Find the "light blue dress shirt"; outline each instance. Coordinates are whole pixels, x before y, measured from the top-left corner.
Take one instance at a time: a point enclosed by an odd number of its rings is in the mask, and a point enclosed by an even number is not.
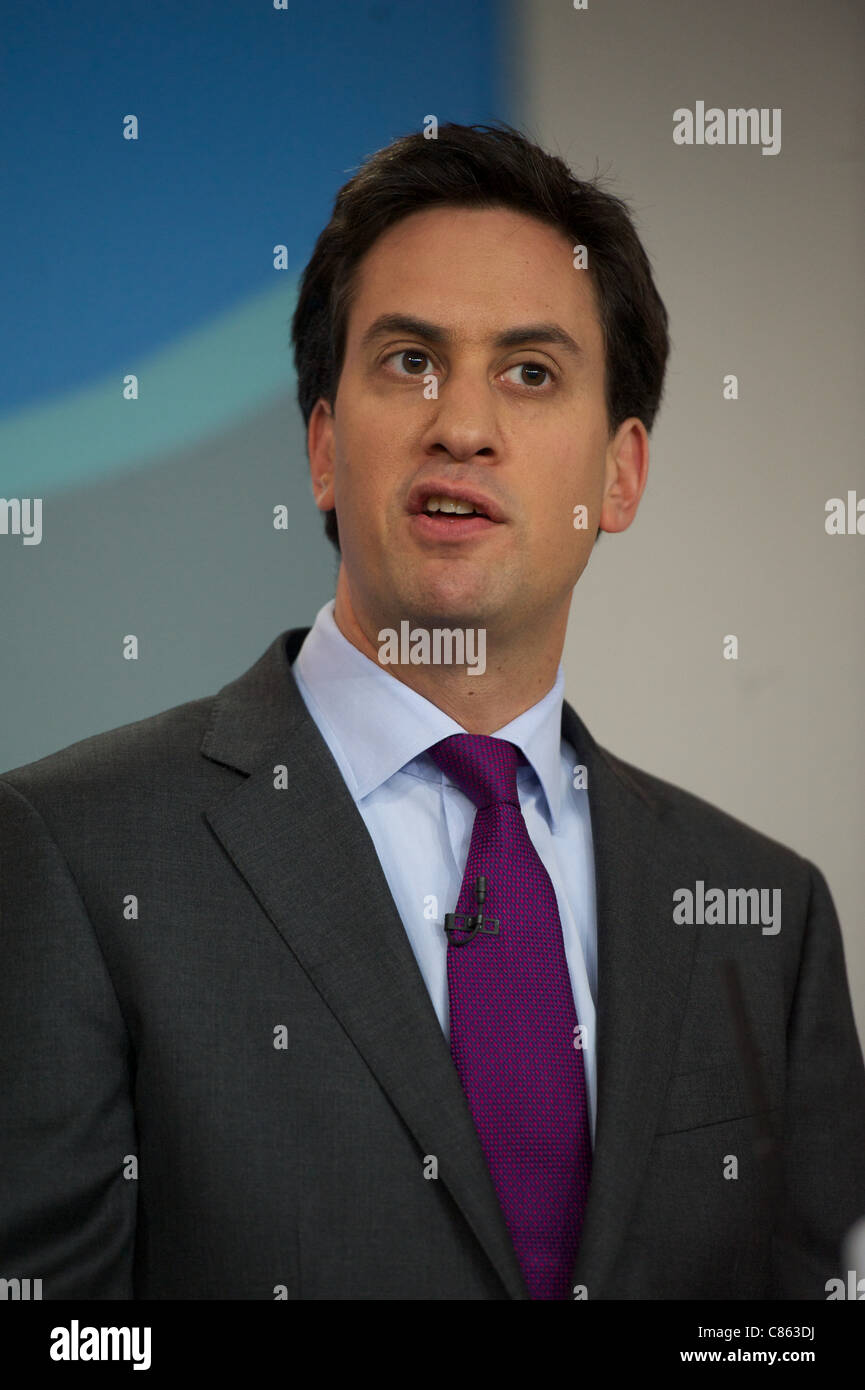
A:
[[[387,882],[445,1036],[450,1036],[444,915],[457,907],[476,809],[472,801],[448,779],[424,751],[439,740],[465,730],[448,715],[353,646],[335,624],[333,599],[320,609],[292,667],[302,698],[335,760],[371,836]],[[494,733],[519,747],[528,761],[517,773],[518,794],[528,833],[550,877],[556,895],[577,1019],[584,1027],[583,1051],[592,1138],[596,1113],[596,1043],[597,937],[594,864],[587,790],[573,788],[576,752],[560,733],[565,678],[560,664],[554,685],[540,701]]]

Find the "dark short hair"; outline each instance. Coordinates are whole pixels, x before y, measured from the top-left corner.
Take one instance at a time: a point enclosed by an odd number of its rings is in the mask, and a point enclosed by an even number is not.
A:
[[[605,393],[610,436],[626,418],[637,417],[650,431],[661,400],[669,348],[668,315],[653,280],[650,262],[637,234],[627,204],[600,187],[597,175],[588,181],[577,178],[560,157],[547,153],[507,123],[486,125],[443,124],[434,140],[419,132],[400,137],[368,158],[337,194],[331,219],[319,236],[302,276],[291,328],[297,377],[298,402],[306,425],[319,397],[333,405],[343,364],[348,320],[360,260],[384,231],[412,213],[435,206],[506,207],[532,215],[587,248],[587,270],[596,293],[605,349]],[[325,532],[339,551],[336,512],[325,513]]]

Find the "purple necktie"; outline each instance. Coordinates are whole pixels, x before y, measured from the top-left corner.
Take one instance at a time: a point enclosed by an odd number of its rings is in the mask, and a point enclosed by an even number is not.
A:
[[[489,736],[458,733],[430,747],[429,756],[477,807],[456,914],[477,914],[475,884],[481,874],[486,880],[485,920],[498,919],[498,935],[479,930],[473,937],[458,915],[447,949],[451,1050],[531,1299],[568,1300],[591,1172],[591,1145],[582,1050],[576,1046],[577,1022],[554,888],[528,833],[519,803],[515,772],[526,759],[513,743]]]

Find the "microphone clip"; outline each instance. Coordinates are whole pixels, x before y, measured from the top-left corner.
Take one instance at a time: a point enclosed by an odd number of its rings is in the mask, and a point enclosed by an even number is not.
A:
[[[481,875],[476,878],[475,893],[478,909],[477,914],[449,913],[445,915],[444,929],[448,937],[449,944],[455,946],[465,946],[480,933],[494,936],[499,935],[500,921],[497,917],[485,917],[483,913],[483,904],[486,898],[487,880]],[[457,932],[469,934],[458,937]]]

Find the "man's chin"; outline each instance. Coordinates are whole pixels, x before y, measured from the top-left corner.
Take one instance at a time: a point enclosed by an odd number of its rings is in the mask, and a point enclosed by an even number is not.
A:
[[[415,582],[406,584],[404,575],[389,597],[387,607],[399,620],[406,619],[416,626],[431,627],[448,627],[485,626],[494,622],[499,606],[490,590],[490,584],[482,576],[472,583],[459,582],[456,575],[430,576],[425,574],[416,577]]]

